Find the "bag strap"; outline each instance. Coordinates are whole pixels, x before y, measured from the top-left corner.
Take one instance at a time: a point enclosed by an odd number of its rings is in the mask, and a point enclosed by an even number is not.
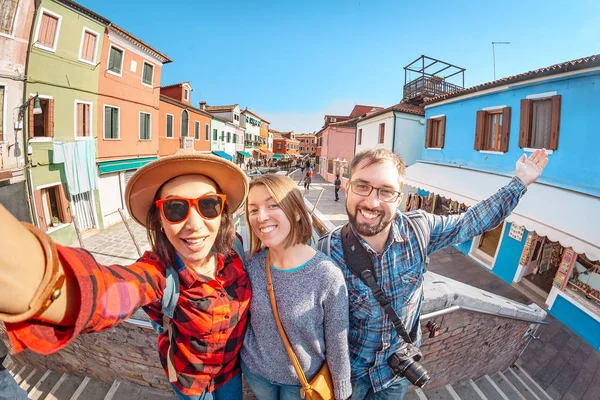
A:
[[[320,237],[317,243],[317,250],[318,250],[324,253],[328,256],[332,255],[331,254],[331,240],[333,233],[343,228],[339,226]]]
[[[291,345],[280,320],[275,297],[270,269],[270,258],[268,250],[267,252],[265,264],[267,281],[267,290],[269,294],[271,304],[275,320],[277,324],[279,332],[284,343],[287,352],[294,368],[295,369],[302,387],[307,392],[312,389],[302,369],[295,353]]]
[[[163,328],[163,332],[166,332],[169,340],[169,345],[167,353],[167,368],[169,380],[171,382],[177,382],[177,374],[174,365],[173,327],[172,321],[175,309],[177,306],[179,295],[179,289],[180,285],[178,271],[172,267],[168,267],[166,270],[166,284],[162,299]],[[177,264],[183,263],[177,256],[176,260]]]
[[[399,336],[407,343],[413,344],[413,341],[407,332],[402,321],[394,309],[391,301],[384,291],[378,284],[374,274],[374,268],[372,260],[367,251],[358,240],[351,228],[348,222],[342,229],[341,236],[345,262],[351,272],[355,274],[373,293],[378,302],[388,316]]]
[[[243,264],[244,268],[246,268],[246,256],[242,241],[241,240],[237,233],[234,235],[234,239],[233,248],[241,260]]]
[[[423,262],[423,272],[427,272],[429,263],[429,258],[427,254],[427,247],[430,240],[430,229],[429,224],[425,215],[421,212],[410,213],[404,214],[408,223],[417,237],[417,239],[421,253]]]

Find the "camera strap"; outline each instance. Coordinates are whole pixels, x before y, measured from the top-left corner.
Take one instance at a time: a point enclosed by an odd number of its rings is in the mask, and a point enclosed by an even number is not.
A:
[[[369,254],[356,237],[348,222],[341,230],[341,237],[344,259],[350,271],[360,278],[363,283],[372,291],[375,297],[390,319],[398,335],[407,343],[413,344],[413,340],[406,330],[402,321],[394,309],[389,298],[378,284],[374,274],[374,267],[373,262]],[[415,334],[419,324],[415,323]]]

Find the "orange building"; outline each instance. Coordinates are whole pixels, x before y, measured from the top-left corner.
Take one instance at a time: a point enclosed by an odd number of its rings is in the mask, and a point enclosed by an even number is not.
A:
[[[191,96],[192,88],[188,81],[162,87],[160,91],[159,126],[158,132],[159,142],[159,155],[162,156],[173,154],[178,148],[192,148],[203,151],[211,151],[211,145],[210,137],[211,127],[211,115],[205,111],[195,107],[191,106]]]
[[[140,167],[157,158],[159,145],[158,135],[159,129],[159,91],[162,68],[163,64],[171,62],[170,58],[116,25],[111,24],[105,30],[102,50],[99,62],[100,75],[98,85],[98,120],[97,159],[99,170],[99,205],[105,228],[120,221],[119,209],[125,209],[124,198],[124,188],[130,176]]]

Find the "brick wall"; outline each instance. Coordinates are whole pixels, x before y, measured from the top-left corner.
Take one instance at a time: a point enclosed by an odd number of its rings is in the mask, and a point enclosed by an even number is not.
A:
[[[171,390],[168,381],[160,363],[157,348],[157,335],[152,329],[139,327],[128,323],[123,323],[105,332],[85,335],[81,335],[65,348],[59,352],[46,356],[40,355],[27,350],[12,356],[18,363],[31,365],[40,368],[77,375],[86,375],[97,378],[110,384],[116,379],[131,381],[138,384]],[[6,338],[4,327],[0,322],[0,337]]]
[[[520,352],[527,343],[527,339],[524,335],[530,324],[526,322],[484,314],[464,311],[458,311],[433,320],[440,326],[440,333],[436,338],[428,339],[429,332],[424,329],[423,334],[424,339],[421,347],[424,357],[422,364],[428,371],[432,379],[428,387],[434,388],[440,386],[460,382],[466,379],[476,379],[486,374],[491,375],[508,367],[517,359]]]
[[[432,380],[428,387],[437,387],[442,385],[456,383],[470,378],[475,379],[485,374],[491,375],[506,368],[514,362],[526,342],[524,334],[529,324],[521,321],[478,313],[460,311],[434,319],[440,327],[440,335],[430,340],[427,332],[424,328],[423,334],[424,340],[421,348],[425,357],[422,364],[429,372]],[[47,356],[41,356],[27,350],[14,356],[17,362],[77,375],[89,375],[109,383],[116,379],[127,380],[147,386],[168,388],[167,380],[159,361],[158,353],[156,349],[156,334],[151,329],[138,327],[126,322],[106,332],[79,336],[76,340],[60,352]],[[5,338],[2,325],[0,323],[0,336]]]

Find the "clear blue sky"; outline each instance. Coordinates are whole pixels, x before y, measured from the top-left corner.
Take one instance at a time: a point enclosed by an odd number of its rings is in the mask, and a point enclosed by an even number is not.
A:
[[[510,45],[496,47],[496,77],[503,77],[569,60],[600,53],[600,0],[559,1],[555,0],[456,1],[356,0],[352,1],[308,0],[303,1],[173,0],[80,0],[81,4],[104,16],[172,58],[174,62],[163,67],[162,85],[188,80],[193,87],[192,100],[195,105],[202,100],[214,105],[239,103],[241,108],[247,107],[270,121],[274,129],[301,132],[319,130],[325,113],[347,115],[355,103],[387,107],[401,100],[404,81],[404,66],[423,54],[466,68],[465,85],[469,86],[493,80],[492,41],[509,41]]]

